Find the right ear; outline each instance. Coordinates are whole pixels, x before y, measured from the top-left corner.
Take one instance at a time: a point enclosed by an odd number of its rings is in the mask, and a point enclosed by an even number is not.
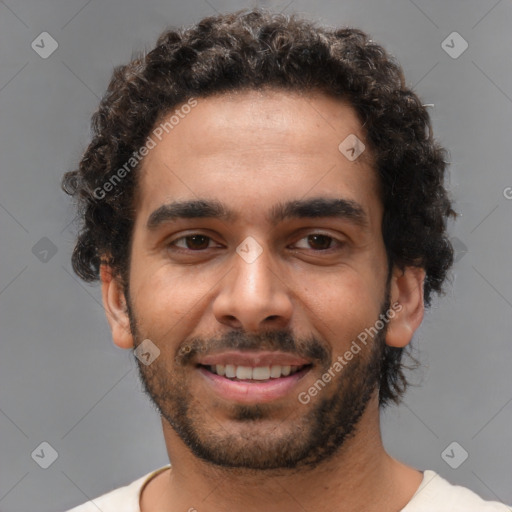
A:
[[[119,348],[130,349],[134,347],[134,342],[130,327],[130,322],[124,292],[120,282],[113,274],[111,267],[106,264],[101,264],[100,269],[100,273],[103,303],[112,334],[113,341]]]

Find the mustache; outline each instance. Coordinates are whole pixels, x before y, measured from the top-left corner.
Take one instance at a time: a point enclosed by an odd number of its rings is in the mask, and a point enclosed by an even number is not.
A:
[[[176,363],[184,366],[197,363],[197,357],[230,350],[249,351],[282,351],[311,360],[312,363],[317,363],[323,366],[331,364],[331,351],[327,345],[313,335],[300,339],[296,339],[289,330],[275,330],[254,334],[239,330],[234,330],[221,335],[208,338],[200,337],[193,337],[186,340],[177,347],[175,355]]]

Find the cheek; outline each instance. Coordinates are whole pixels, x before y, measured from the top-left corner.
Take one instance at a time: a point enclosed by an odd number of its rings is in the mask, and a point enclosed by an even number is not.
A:
[[[136,310],[141,328],[145,327],[147,331],[153,333],[153,335],[180,336],[182,332],[190,330],[190,323],[198,321],[196,317],[205,306],[205,302],[213,283],[202,273],[191,268],[183,269],[171,269],[167,264],[160,264],[159,266],[139,265],[135,261],[132,267],[131,298]],[[151,261],[147,257],[147,262]]]
[[[353,270],[344,269],[337,273],[332,273],[326,276],[311,275],[303,280],[301,299],[307,307],[307,311],[311,322],[329,339],[351,340],[367,327],[374,324],[379,315],[383,298],[383,292],[375,279],[369,283],[368,278]]]

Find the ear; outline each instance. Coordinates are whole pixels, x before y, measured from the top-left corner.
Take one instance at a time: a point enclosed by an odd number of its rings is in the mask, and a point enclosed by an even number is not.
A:
[[[416,267],[406,267],[403,271],[395,267],[392,275],[390,291],[391,309],[395,311],[395,316],[389,320],[386,336],[386,344],[395,347],[405,347],[411,340],[414,333],[420,325],[423,319],[424,313],[424,299],[423,288],[425,276],[425,269]]]
[[[100,268],[100,274],[102,290],[102,298],[106,314],[111,330],[114,343],[120,348],[129,349],[133,348],[134,344],[133,337],[131,333],[128,313],[126,305],[126,301],[122,287],[119,281],[113,276],[112,269],[108,265],[102,264]]]

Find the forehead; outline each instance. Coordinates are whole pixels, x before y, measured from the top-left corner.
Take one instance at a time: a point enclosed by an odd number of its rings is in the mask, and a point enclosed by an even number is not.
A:
[[[364,143],[365,134],[355,111],[347,102],[319,93],[300,94],[286,91],[267,90],[263,91],[248,91],[198,98],[195,107],[180,110],[179,106],[164,116],[155,127],[168,126],[159,130],[160,137],[152,136],[156,144],[143,161],[138,184],[138,216],[148,217],[159,206],[172,201],[208,198],[217,200],[242,213],[246,210],[248,218],[256,222],[260,210],[262,221],[268,219],[268,210],[274,205],[285,200],[297,200],[308,196],[321,197],[343,197],[363,205],[368,214],[378,214],[378,182],[368,145],[359,157],[353,160],[346,151],[358,140]],[[174,115],[172,124],[163,125],[170,117]]]

